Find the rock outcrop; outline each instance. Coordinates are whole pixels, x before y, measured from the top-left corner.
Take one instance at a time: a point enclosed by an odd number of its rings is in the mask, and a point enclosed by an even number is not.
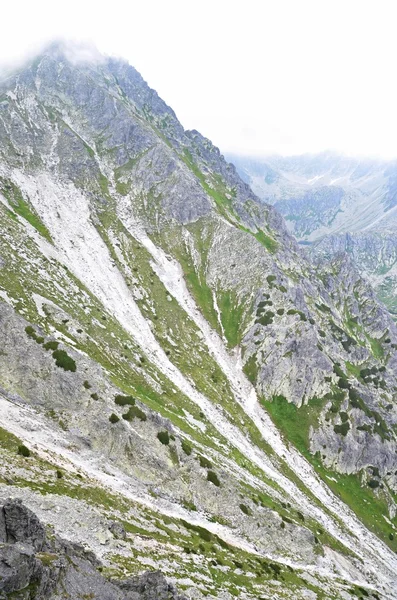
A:
[[[8,499],[0,508],[0,598],[4,599],[11,598],[23,600],[57,600],[61,598],[95,598],[99,600],[184,600],[160,572],[147,572],[142,575],[122,581],[107,581],[101,573],[101,564],[92,553],[85,551],[82,546],[68,542],[54,535],[50,537],[46,534],[44,527],[34,513],[24,506],[20,499]]]

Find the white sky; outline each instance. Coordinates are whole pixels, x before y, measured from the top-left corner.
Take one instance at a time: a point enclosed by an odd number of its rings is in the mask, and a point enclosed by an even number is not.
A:
[[[225,152],[259,155],[274,153],[290,154],[331,149],[349,154],[397,157],[397,83],[396,70],[397,48],[397,2],[393,0],[200,0],[110,0],[70,0],[63,2],[40,0],[3,0],[1,10],[0,61],[16,58],[41,42],[61,36],[93,41],[101,51],[122,56],[138,69],[144,78],[175,111],[185,128],[199,130]]]

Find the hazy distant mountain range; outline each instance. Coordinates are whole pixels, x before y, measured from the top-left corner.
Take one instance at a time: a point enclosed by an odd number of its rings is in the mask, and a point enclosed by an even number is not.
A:
[[[380,298],[393,313],[397,313],[397,237],[396,233],[397,217],[397,161],[352,158],[328,152],[315,155],[306,155],[290,157],[271,156],[263,159],[252,159],[233,155],[228,157],[236,166],[241,176],[262,200],[275,206],[285,218],[288,228],[301,243],[310,243],[315,251],[328,258],[342,251],[350,254],[358,268],[370,279]]]

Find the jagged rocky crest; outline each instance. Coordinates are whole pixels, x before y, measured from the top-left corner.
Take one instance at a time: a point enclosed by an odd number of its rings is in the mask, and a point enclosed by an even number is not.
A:
[[[262,203],[212,143],[195,131],[185,132],[174,113],[127,63],[114,59],[74,61],[58,46],[53,46],[28,65],[0,82],[0,416],[3,455],[0,490],[4,494],[16,487],[24,502],[68,540],[85,542],[115,579],[143,570],[144,564],[163,570],[188,597],[321,597],[322,593],[343,598],[365,595],[393,597],[396,567],[396,456],[397,328],[362,276],[342,257],[313,263],[290,235],[278,211]],[[104,523],[109,518],[127,529],[126,539],[117,539]]]

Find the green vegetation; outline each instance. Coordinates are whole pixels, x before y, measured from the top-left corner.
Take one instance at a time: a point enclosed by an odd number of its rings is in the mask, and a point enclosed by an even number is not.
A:
[[[334,425],[334,429],[335,433],[339,434],[343,436],[346,436],[350,428],[350,426],[349,422],[345,422],[339,425]]]
[[[18,454],[24,457],[30,457],[30,453],[31,455],[29,448],[24,445],[25,444],[22,444],[18,445],[18,451],[17,449]]]
[[[44,337],[40,336],[37,335],[35,329],[30,325],[28,325],[25,329],[25,331],[30,338],[34,340],[39,344],[43,344],[44,340]]]
[[[207,474],[207,480],[211,482],[216,486],[218,487],[220,486],[220,482],[216,473],[215,472],[210,470]]]
[[[142,421],[146,421],[147,419],[145,412],[135,405],[130,407],[127,413],[123,414],[122,418],[127,421],[131,421],[135,418],[137,418]]]
[[[361,486],[359,474],[341,474],[325,467],[318,456],[310,454],[309,431],[311,426],[316,427],[318,423],[318,415],[327,399],[312,399],[308,404],[298,409],[293,403],[288,403],[284,397],[280,396],[270,401],[262,401],[262,405],[266,408],[275,424],[285,435],[286,439],[295,445],[298,449],[313,466],[326,485],[330,487],[336,495],[352,509],[367,527],[371,530],[390,546],[393,550],[397,550],[397,544],[389,539],[390,525],[384,520],[384,515],[388,515],[387,501],[379,496],[375,496],[370,488]],[[397,527],[397,518],[395,517],[393,521]]]
[[[59,342],[51,340],[47,342],[43,345],[43,346],[45,350],[50,350],[54,351],[58,349],[59,343]]]
[[[66,351],[62,350],[55,350],[52,355],[56,362],[57,366],[62,368],[66,371],[76,372],[76,364],[74,360],[68,355]]]
[[[160,442],[164,445],[169,445],[170,439],[169,432],[166,430],[158,432],[157,437]]]
[[[248,515],[248,516],[252,514],[250,508],[243,504],[240,504],[239,507],[242,512],[246,515]]]
[[[182,447],[182,449],[186,455],[190,456],[192,453],[192,447],[188,441],[184,440],[183,440],[181,445]]]
[[[120,420],[118,416],[114,413],[112,413],[109,418],[109,421],[113,424],[117,423]]]
[[[205,457],[200,455],[199,458],[200,465],[202,468],[206,468],[208,469],[212,467],[212,465],[210,461]]]
[[[126,396],[122,395],[116,395],[114,400],[116,405],[123,406],[134,406],[135,404],[135,398],[129,395]]]
[[[25,200],[20,190],[11,180],[0,177],[0,190],[6,198],[16,213],[31,224],[37,231],[40,234],[48,240],[51,244],[53,242],[47,229],[42,222],[34,209]]]
[[[380,484],[378,480],[374,479],[370,479],[372,480],[369,480],[368,485],[370,488],[374,489],[378,488]]]
[[[256,238],[269,252],[274,253],[277,251],[278,245],[274,239],[260,230],[255,233],[243,226],[240,222],[240,217],[234,210],[232,198],[234,193],[228,190],[220,177],[213,176],[215,180],[209,185],[204,175],[200,170],[195,162],[191,153],[187,148],[184,148],[184,152],[180,157],[189,167],[197,177],[205,191],[215,202],[221,215],[235,226]]]
[[[224,332],[230,348],[232,348],[241,342],[241,332],[243,327],[244,321],[245,306],[238,302],[237,296],[230,291],[226,292],[218,293],[218,304],[221,316],[221,320]]]
[[[257,378],[258,374],[258,367],[256,358],[256,354],[254,354],[246,361],[243,367],[244,372],[251,383],[256,383]]]
[[[276,253],[278,246],[277,242],[274,239],[267,235],[261,230],[258,231],[258,232],[254,234],[255,238],[272,254]]]

